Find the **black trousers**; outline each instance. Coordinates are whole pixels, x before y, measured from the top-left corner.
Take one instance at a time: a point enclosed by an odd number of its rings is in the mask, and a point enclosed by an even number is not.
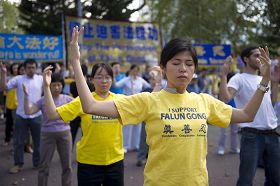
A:
[[[14,119],[15,119],[12,113],[13,111],[13,110],[6,108],[6,121],[5,125],[6,123],[5,130],[5,142],[10,142],[12,133],[13,131],[14,123]]]
[[[80,127],[81,122],[81,118],[80,117],[76,117],[74,120],[70,121],[70,125],[72,138],[72,143],[73,147],[75,145],[75,141],[78,130]]]
[[[123,160],[120,161],[106,166],[95,165],[83,164],[78,162],[78,171],[77,175],[78,179],[78,186],[101,186],[102,183],[102,186],[124,186],[124,167]]]

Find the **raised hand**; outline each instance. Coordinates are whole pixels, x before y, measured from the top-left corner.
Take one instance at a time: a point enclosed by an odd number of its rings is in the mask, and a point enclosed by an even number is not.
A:
[[[75,26],[73,29],[72,34],[72,38],[70,44],[70,58],[72,63],[74,63],[78,60],[80,60],[80,54],[78,41],[80,36],[82,35],[84,31],[84,27],[81,27],[80,31],[78,26]]]
[[[152,67],[149,73],[150,75],[151,76],[155,79],[156,83],[161,83],[162,81],[162,71],[160,67],[159,66],[156,66]]]
[[[45,86],[50,86],[51,80],[51,76],[52,72],[51,69],[54,68],[50,65],[51,66],[46,67],[43,72],[43,81]]]
[[[227,76],[230,71],[230,66],[232,62],[232,58],[233,57],[229,56],[225,59],[223,66],[221,68],[220,75],[223,76]]]
[[[61,69],[60,65],[57,63],[55,63],[55,71],[56,73],[60,73]]]
[[[266,81],[270,81],[271,77],[271,61],[269,57],[269,51],[267,45],[265,48],[261,48],[261,46],[259,49],[261,53],[261,56],[259,57],[260,63],[260,70],[261,74]]]
[[[25,96],[28,96],[29,94],[26,86],[24,85],[26,84],[22,84],[23,91]]]
[[[2,73],[7,73],[7,69],[5,65],[5,63],[4,65],[1,61],[0,64],[0,68]]]

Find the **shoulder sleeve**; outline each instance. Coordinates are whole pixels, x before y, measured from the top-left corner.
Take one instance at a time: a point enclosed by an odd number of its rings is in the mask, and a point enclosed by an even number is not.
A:
[[[123,94],[119,94],[111,93],[114,94],[114,100],[117,99],[124,98],[122,97],[127,97],[127,96]]]
[[[85,114],[82,110],[81,103],[79,97],[77,97],[77,98],[70,102],[61,106],[56,108],[57,111],[61,117],[63,121],[67,123],[73,120],[74,119],[78,116]]]
[[[70,96],[66,95],[65,96],[66,102],[68,103],[72,101],[73,99],[74,101],[74,98]]]
[[[238,92],[241,86],[240,76],[241,78],[240,74],[237,74],[233,76],[229,81],[227,87],[230,87],[234,89]]]
[[[17,88],[18,80],[18,78],[21,76],[17,76],[12,78],[7,82],[7,89],[9,90],[15,88]]]
[[[117,82],[116,81],[114,86],[120,88],[124,86],[127,82],[128,81],[128,77],[126,77],[124,78]]]
[[[205,99],[208,110],[207,112],[208,114],[207,122],[213,125],[225,128],[226,127],[230,124],[231,117],[232,113],[232,107],[217,99],[211,96],[206,94],[202,94],[202,95],[204,98]]]
[[[145,79],[141,78],[143,83],[143,87],[146,88],[152,87],[151,86]]]
[[[147,116],[149,105],[149,94],[151,93],[140,93],[130,96],[124,96],[114,100],[114,102],[120,115],[121,121],[121,123],[125,125],[130,124],[137,124],[145,120]]]

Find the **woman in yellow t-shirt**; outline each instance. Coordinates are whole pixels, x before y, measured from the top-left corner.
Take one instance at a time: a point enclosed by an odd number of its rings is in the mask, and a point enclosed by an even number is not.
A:
[[[122,132],[122,126],[117,118],[111,117],[106,117],[84,113],[82,109],[80,99],[79,97],[68,103],[57,108],[56,109],[49,91],[51,68],[53,67],[47,67],[44,71],[44,83],[45,99],[46,113],[49,120],[54,120],[61,119],[66,123],[74,119],[79,116],[81,119],[82,138],[77,142],[77,146],[78,178],[78,185],[81,186],[96,185],[119,186],[123,186],[124,181],[123,173],[124,169],[123,160],[124,156]],[[93,66],[91,75],[95,90],[91,95],[97,101],[114,100],[124,96],[122,95],[109,92],[113,78],[113,72],[109,64],[99,63]],[[50,79],[46,79],[47,76]]]
[[[242,109],[235,109],[216,99],[206,94],[187,93],[186,88],[192,78],[197,66],[197,58],[195,50],[187,41],[180,39],[174,39],[167,43],[161,52],[160,67],[153,68],[158,72],[154,73],[158,82],[161,82],[161,69],[167,77],[167,87],[159,92],[147,93],[141,93],[109,101],[96,101],[92,96],[83,77],[80,65],[80,53],[78,43],[79,36],[83,34],[84,28],[79,29],[75,27],[72,34],[71,49],[71,61],[75,74],[75,80],[78,82],[77,87],[84,112],[105,117],[119,118],[123,125],[144,121],[146,125],[147,138],[146,140],[149,147],[149,153],[147,162],[144,172],[144,186],[151,186],[157,185],[164,186],[208,185],[208,175],[206,166],[207,144],[207,123],[222,127],[226,127],[231,123],[241,123],[253,120],[262,101],[265,91],[262,89],[257,89],[255,94],[246,106]],[[263,76],[261,83],[266,86],[270,80],[270,66],[269,53],[267,48],[260,48],[261,55],[260,59]],[[45,81],[49,81],[49,73],[44,74]],[[154,92],[160,87],[160,83],[154,88]],[[51,95],[46,90],[45,94]],[[224,66],[230,66],[227,62]]]
[[[11,90],[7,92],[6,99],[6,120],[5,133],[5,137],[4,146],[8,145],[10,143],[11,137],[13,131],[13,127],[15,122],[15,115],[18,102],[17,101],[16,93],[16,89],[11,89]],[[18,65],[17,63],[13,63],[10,67],[10,77],[7,79],[9,80],[18,75]]]

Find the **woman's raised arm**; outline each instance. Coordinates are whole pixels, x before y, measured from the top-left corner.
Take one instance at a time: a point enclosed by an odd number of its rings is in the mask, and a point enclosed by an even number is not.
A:
[[[84,30],[84,26],[79,30],[78,26],[77,26],[73,28],[72,37],[72,39],[70,45],[70,60],[72,64],[75,76],[75,79],[79,96],[80,98],[82,107],[84,112],[90,114],[101,115],[99,116],[115,117],[113,118],[119,117],[119,114],[113,101],[99,101],[101,102],[94,100],[94,99],[88,87],[82,72],[80,64],[80,56],[79,45],[78,41],[79,37],[83,35]]]

